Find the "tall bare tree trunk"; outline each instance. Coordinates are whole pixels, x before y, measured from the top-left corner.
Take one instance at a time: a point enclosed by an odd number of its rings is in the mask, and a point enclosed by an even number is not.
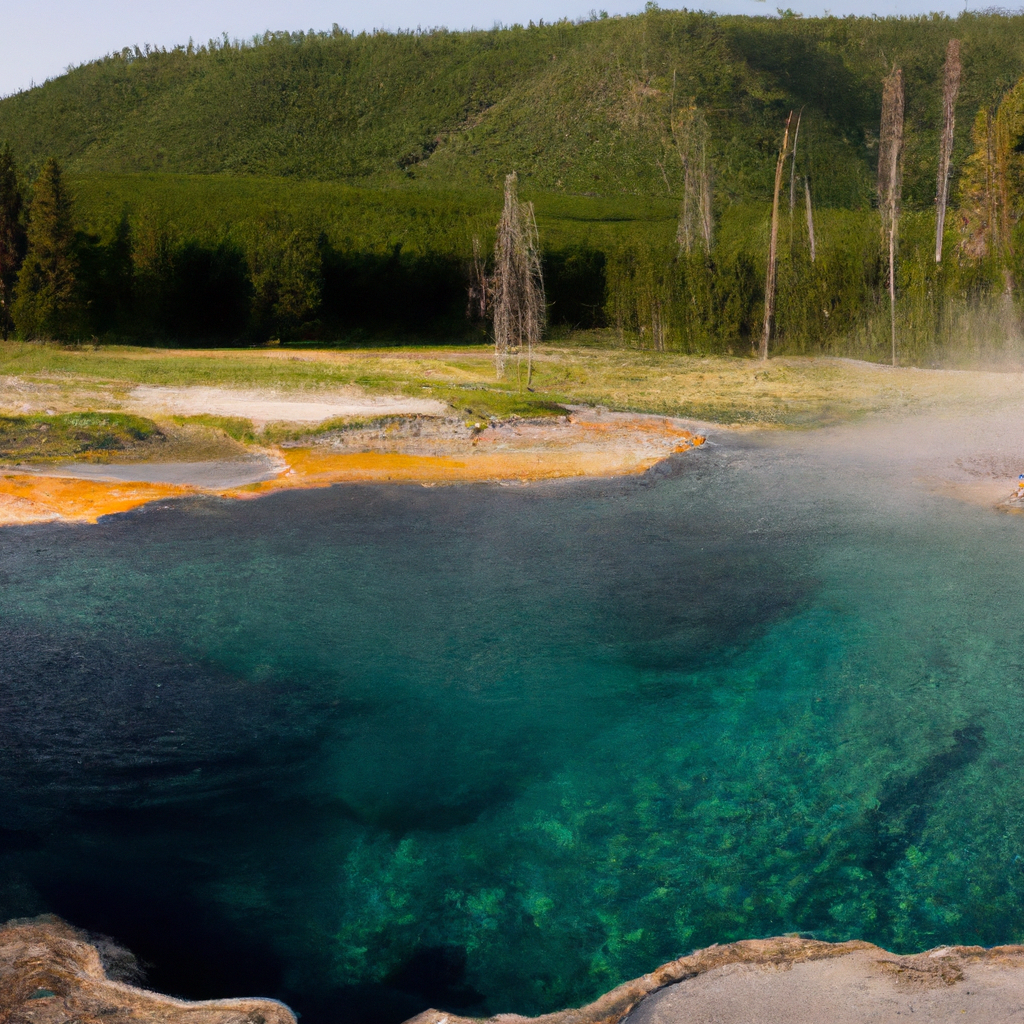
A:
[[[692,217],[693,199],[693,174],[688,157],[683,157],[684,171],[684,193],[677,231],[677,241],[680,251],[688,254],[692,251],[693,239]]]
[[[539,245],[539,233],[536,222],[534,207],[531,201],[523,207],[524,213],[528,213],[526,256],[530,298],[528,305],[527,330],[528,358],[527,388],[532,385],[532,360],[534,348],[540,342],[546,315],[546,301]]]
[[[954,142],[955,106],[959,90],[961,74],[960,43],[959,39],[951,39],[947,46],[943,83],[943,129],[940,141],[940,148],[937,187],[936,263],[941,263],[945,220],[947,204],[952,151]]]
[[[489,296],[489,280],[486,270],[486,266],[482,255],[479,237],[474,235],[472,240],[473,258],[470,267],[470,280],[466,315],[469,320],[485,320],[488,312]]]
[[[808,176],[804,176],[806,203],[806,212],[809,242],[810,260],[812,264],[816,261],[816,248],[813,217],[811,195]]]
[[[795,201],[796,162],[798,142],[800,127],[802,119],[802,108],[798,115],[798,119],[794,134],[794,140],[791,164],[790,193],[790,218],[792,218],[795,208]]]
[[[504,206],[497,232],[493,294],[493,304],[496,372],[499,379],[503,376],[508,358],[515,355],[518,367],[525,342],[528,359],[527,387],[532,381],[532,351],[540,339],[544,323],[545,301],[536,223],[532,203],[521,203],[517,197],[517,176],[514,172],[506,177]]]
[[[690,253],[698,237],[702,240],[706,249],[710,250],[713,232],[711,170],[707,155],[708,127],[703,113],[692,104],[674,115],[671,125],[672,137],[684,172],[684,191],[678,223],[677,240],[680,252]]]
[[[787,155],[789,130],[792,117],[792,110],[786,120],[784,136],[777,162],[774,187],[770,239],[765,292],[765,310],[764,325],[759,354],[762,360],[767,360],[772,321],[774,313],[775,297],[778,225],[779,199],[785,160]]]
[[[706,138],[702,143],[701,150],[701,163],[699,200],[701,219],[701,228],[706,251],[710,253],[713,230],[711,173],[707,158]]]
[[[883,231],[888,251],[888,286],[890,301],[892,353],[892,365],[896,365],[895,264],[901,196],[904,119],[904,92],[902,70],[895,67],[884,83],[878,171],[878,192]]]

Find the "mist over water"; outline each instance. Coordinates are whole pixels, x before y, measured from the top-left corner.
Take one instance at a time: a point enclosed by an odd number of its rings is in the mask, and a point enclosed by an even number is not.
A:
[[[513,488],[338,487],[240,502],[201,500],[157,505],[89,527],[47,526],[0,530],[0,915],[52,912],[124,942],[149,964],[149,984],[184,997],[267,995],[283,998],[313,1021],[401,1021],[428,1005],[465,1012],[539,1012],[585,1001],[694,947],[797,930],[827,939],[865,938],[902,951],[955,942],[993,944],[1024,939],[1024,769],[1023,520],[937,492],[928,482],[938,466],[956,483],[1007,473],[1023,453],[1015,427],[924,422],[866,424],[815,433],[718,437],[719,446],[683,456],[641,479]]]

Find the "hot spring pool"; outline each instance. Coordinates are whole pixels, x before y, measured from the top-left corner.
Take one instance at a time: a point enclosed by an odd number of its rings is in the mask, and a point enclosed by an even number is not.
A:
[[[157,505],[89,527],[51,525],[0,530],[0,916],[56,912],[81,927],[115,936],[148,963],[151,986],[186,997],[267,995],[285,999],[310,1021],[399,1022],[429,1005],[469,1013],[546,1011],[581,1002],[700,945],[795,931],[833,940],[860,937],[903,952],[951,942],[989,944],[1024,940],[1024,520],[934,493],[847,430],[723,438],[640,479],[528,487],[337,487],[235,503],[209,499]]]

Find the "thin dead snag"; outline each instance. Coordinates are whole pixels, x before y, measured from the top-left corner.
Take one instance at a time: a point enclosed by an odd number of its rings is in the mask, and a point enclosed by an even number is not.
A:
[[[813,217],[811,194],[809,184],[809,178],[804,175],[804,179],[806,202],[806,213],[809,243],[810,262],[813,264],[816,258],[816,248]]]
[[[765,309],[764,326],[759,353],[761,360],[767,360],[771,328],[774,312],[776,276],[779,207],[779,200],[785,161],[788,154],[789,131],[792,117],[792,110],[787,118],[782,146],[779,152],[775,177],[768,261],[765,291]]]
[[[901,197],[904,120],[904,88],[901,68],[894,68],[884,82],[877,185],[884,243],[888,251],[888,286],[890,301],[892,364],[896,365],[895,263]]]
[[[790,218],[792,219],[795,208],[796,199],[795,196],[796,166],[798,142],[803,110],[801,109],[798,118],[794,134],[793,148],[791,164],[791,172],[789,198],[790,200]]]
[[[515,355],[519,369],[524,346],[527,352],[527,387],[532,382],[532,357],[534,345],[540,341],[545,315],[545,298],[535,217],[532,203],[521,203],[517,197],[517,176],[514,172],[506,177],[504,207],[497,231],[493,285],[493,305],[496,371],[499,378],[503,376],[508,359]]]
[[[790,192],[790,214],[791,226],[795,210],[797,179],[797,163],[798,143],[803,111],[801,108],[794,135],[791,163]],[[806,215],[810,263],[814,263],[816,259],[816,249],[811,196],[808,175],[804,175],[803,179],[806,204]],[[792,225],[790,231],[791,245],[792,243]],[[805,166],[807,162],[805,158]]]
[[[475,235],[472,240],[473,255],[469,270],[469,278],[468,295],[466,315],[468,320],[485,320],[488,314],[491,296],[490,279],[486,272],[486,267],[482,252],[479,238]]]
[[[706,250],[710,250],[713,232],[711,172],[707,151],[708,145],[708,127],[703,113],[692,103],[684,109],[675,113],[670,121],[673,141],[684,172],[684,194],[680,211],[677,238],[680,252],[690,253],[696,241],[700,240]]]
[[[936,245],[935,263],[941,263],[952,154],[954,138],[955,116],[955,108],[961,77],[960,40],[951,38],[947,46],[943,80],[943,127],[940,144],[936,202],[937,206]]]

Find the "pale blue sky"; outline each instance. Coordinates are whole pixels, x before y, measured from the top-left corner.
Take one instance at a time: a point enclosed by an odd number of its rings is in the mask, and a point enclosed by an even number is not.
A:
[[[199,42],[227,33],[233,38],[248,38],[268,30],[329,29],[333,22],[353,31],[443,26],[453,29],[492,26],[495,22],[510,23],[584,17],[592,7],[605,7],[612,14],[634,13],[643,7],[643,0],[417,0],[377,0],[373,3],[331,0],[129,0],[0,0],[0,95],[6,95],[60,74],[63,70],[127,46],[149,44],[169,47],[192,39]],[[790,6],[804,14],[916,14],[938,9],[954,14],[964,9],[965,0],[796,0],[706,0],[689,5],[726,13],[770,14],[779,6]],[[972,10],[990,7],[993,0],[966,0]],[[665,8],[678,5],[663,1]]]

